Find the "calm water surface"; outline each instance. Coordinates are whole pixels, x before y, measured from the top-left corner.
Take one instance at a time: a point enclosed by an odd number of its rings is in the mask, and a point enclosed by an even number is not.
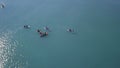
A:
[[[120,36],[120,1],[118,0],[0,0],[0,2],[4,2],[7,6],[3,9],[0,9],[0,68],[120,68]],[[37,29],[41,29],[42,31],[46,31],[42,28],[47,25],[51,30],[51,31],[47,37],[41,38],[37,32],[36,31]],[[29,24],[32,28],[29,30],[24,29],[22,25]],[[68,28],[73,28],[75,32],[76,33],[70,33],[66,32],[67,27]]]

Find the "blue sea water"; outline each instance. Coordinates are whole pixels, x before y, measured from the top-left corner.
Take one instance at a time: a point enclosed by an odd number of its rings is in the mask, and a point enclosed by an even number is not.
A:
[[[0,10],[0,68],[120,68],[120,6],[120,1],[118,0],[0,0],[0,2],[4,2],[6,4],[5,8],[1,9]],[[50,28],[51,32],[48,31],[48,36],[41,38],[39,34],[35,30],[40,29],[45,32],[44,28],[42,27],[47,26]],[[76,32],[72,33],[66,32],[67,28],[72,28]],[[22,27],[26,24],[31,25],[31,29],[25,29]]]

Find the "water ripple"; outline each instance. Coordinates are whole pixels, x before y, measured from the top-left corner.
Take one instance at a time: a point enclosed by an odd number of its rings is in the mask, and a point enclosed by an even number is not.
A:
[[[25,65],[23,62],[17,59],[16,61],[15,57],[16,59],[16,53],[15,53],[17,46],[19,43],[17,40],[13,40],[12,37],[12,33],[14,32],[9,31],[5,33],[3,31],[0,35],[0,68],[24,68],[23,65]],[[17,56],[22,56],[20,58],[24,57],[20,54]]]

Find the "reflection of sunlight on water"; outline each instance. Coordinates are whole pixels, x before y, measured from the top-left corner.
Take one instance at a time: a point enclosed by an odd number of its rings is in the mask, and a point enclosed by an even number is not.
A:
[[[8,61],[10,53],[9,48],[10,47],[9,44],[9,40],[7,35],[5,34],[1,37],[0,38],[0,68],[4,68],[5,63]]]
[[[0,68],[4,68],[8,61],[12,55],[13,52],[14,54],[15,46],[12,45],[14,44],[11,44],[10,36],[11,32],[7,32],[9,33],[3,33],[2,37],[1,35],[0,38]],[[12,46],[13,46],[13,47],[12,48]]]
[[[15,57],[16,59],[15,55],[16,57],[15,51],[17,47],[18,43],[17,41],[12,39],[12,32],[8,32],[6,33],[2,33],[2,36],[0,33],[0,68],[23,68],[23,67],[22,63],[23,65],[22,61],[21,61],[17,59],[16,61]],[[20,54],[19,56],[21,56]],[[23,57],[23,56],[22,55],[22,57]]]

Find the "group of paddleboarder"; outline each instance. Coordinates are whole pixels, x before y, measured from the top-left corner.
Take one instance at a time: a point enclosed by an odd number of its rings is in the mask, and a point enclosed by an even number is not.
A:
[[[44,37],[48,35],[48,32],[43,32],[39,29],[37,29],[37,31],[40,35],[40,37]],[[24,25],[25,30],[26,29],[30,29],[32,27],[29,25]],[[5,4],[4,3],[0,3],[0,8],[5,8]],[[70,28],[66,30],[68,31],[66,32],[74,32],[74,30]],[[44,26],[44,29],[50,32],[52,31],[46,26],[45,28]]]
[[[40,37],[43,37],[48,35],[48,32],[43,32],[39,29],[37,29],[37,31],[40,35]]]
[[[44,37],[48,35],[48,32],[43,32],[39,29],[35,30],[40,34],[40,37]],[[29,25],[24,25],[25,30],[26,29],[30,29],[32,27]],[[74,32],[74,30],[70,28],[65,31],[69,32]],[[50,32],[51,31],[47,26],[43,28],[45,29],[45,30]]]
[[[48,32],[43,32],[39,29],[37,29],[37,31],[40,35],[40,37],[44,37],[48,35]],[[26,29],[30,29],[31,28],[30,25],[24,25],[25,30]],[[49,31],[49,28],[48,27],[44,27],[44,29]]]

